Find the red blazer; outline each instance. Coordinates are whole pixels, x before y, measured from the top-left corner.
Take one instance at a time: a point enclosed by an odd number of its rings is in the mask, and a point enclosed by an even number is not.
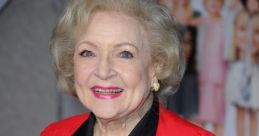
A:
[[[159,105],[159,117],[158,126],[156,134],[158,136],[214,136],[213,134],[186,121],[181,118],[174,113],[166,109],[161,105]],[[45,130],[41,132],[40,136],[72,136],[75,131],[88,119],[90,113],[86,113],[86,114],[77,115],[57,122],[50,124]]]

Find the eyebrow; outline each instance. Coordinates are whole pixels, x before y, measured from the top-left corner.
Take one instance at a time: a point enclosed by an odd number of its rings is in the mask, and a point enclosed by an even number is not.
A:
[[[129,42],[124,42],[116,44],[115,43],[115,48],[118,48],[124,46],[129,45],[133,47],[138,51],[139,51],[138,47],[136,45]],[[78,44],[76,45],[79,46],[83,44],[87,44],[95,48],[98,46],[92,42],[88,41],[83,41]]]
[[[83,44],[87,44],[91,46],[96,48],[97,46],[97,45],[89,41],[83,41],[77,44],[77,46],[79,46]]]
[[[117,44],[116,43],[115,47],[118,48],[120,47],[129,45],[133,47],[138,51],[139,51],[139,49],[136,45],[129,42],[125,42]]]

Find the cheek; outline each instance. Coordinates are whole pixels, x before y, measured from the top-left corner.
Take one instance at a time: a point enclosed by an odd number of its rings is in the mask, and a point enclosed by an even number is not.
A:
[[[75,64],[74,67],[74,74],[75,82],[77,83],[81,81],[82,79],[82,75],[81,77],[82,73],[83,72],[84,72],[81,66],[80,68],[80,65],[76,64]]]
[[[126,86],[128,88],[131,90],[144,91],[148,90],[149,89],[148,87],[150,83],[151,79],[148,71],[149,71],[147,66],[143,65],[146,62],[137,62],[139,63],[129,64],[122,66],[117,65],[117,70],[123,82]]]
[[[80,86],[85,85],[83,84],[87,83],[88,80],[90,76],[92,70],[91,68],[91,64],[85,64],[82,62],[76,62],[74,65],[74,75],[75,83],[79,85]]]
[[[142,73],[145,72],[141,69],[143,69],[141,66],[132,64],[132,65],[125,66],[120,68],[120,74],[122,77],[123,79],[124,77],[124,83],[131,87],[137,86],[138,83],[142,81],[143,81],[144,75],[146,75]]]
[[[187,48],[186,53],[186,58],[189,58],[191,54],[191,48]]]

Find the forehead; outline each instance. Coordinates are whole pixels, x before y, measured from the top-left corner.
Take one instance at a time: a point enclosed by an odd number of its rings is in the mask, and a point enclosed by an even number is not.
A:
[[[144,28],[138,20],[132,17],[122,13],[113,11],[96,11],[90,16],[88,24],[84,31],[82,35],[78,36],[81,37],[78,39],[86,38],[92,40],[98,40],[106,43],[119,42],[129,42],[134,44],[138,46],[142,45],[145,40],[147,40],[146,33],[145,29]]]

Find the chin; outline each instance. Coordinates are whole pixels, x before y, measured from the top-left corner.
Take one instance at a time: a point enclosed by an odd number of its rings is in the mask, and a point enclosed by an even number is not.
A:
[[[118,114],[119,112],[114,109],[97,109],[92,111],[96,117],[96,118],[107,119],[105,120],[115,119],[119,117]]]

